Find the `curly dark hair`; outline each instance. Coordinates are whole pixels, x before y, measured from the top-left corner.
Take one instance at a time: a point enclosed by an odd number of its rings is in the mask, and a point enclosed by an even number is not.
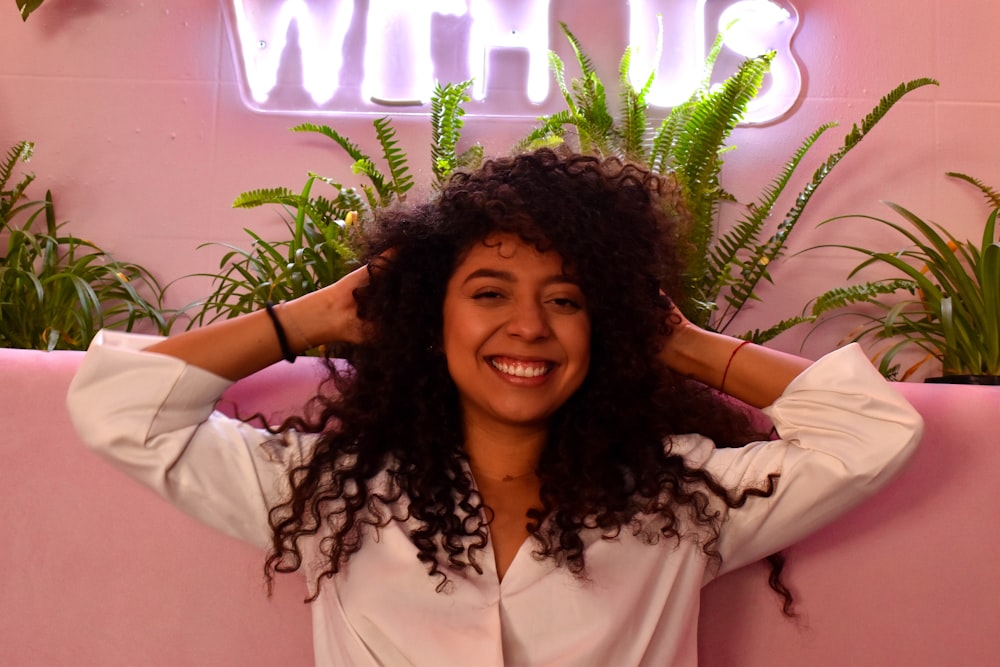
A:
[[[760,488],[728,490],[669,451],[670,435],[698,432],[728,447],[759,437],[746,414],[705,386],[672,372],[656,356],[670,330],[670,300],[662,294],[678,294],[682,283],[677,247],[685,219],[675,180],[627,162],[542,149],[517,156],[486,161],[477,171],[457,173],[428,203],[383,211],[364,233],[371,283],[355,292],[361,318],[368,326],[365,343],[335,352],[350,359],[349,366],[331,364],[331,376],[307,414],[282,426],[320,434],[310,461],[291,472],[291,498],[271,511],[273,542],[265,567],[269,583],[275,572],[296,571],[302,564],[301,538],[320,535],[321,577],[332,577],[362,545],[367,535],[394,520],[411,522],[410,538],[441,591],[449,581],[447,570],[479,569],[479,552],[486,544],[489,512],[474,487],[463,448],[463,423],[458,394],[440,350],[445,284],[468,249],[497,232],[516,234],[541,250],[556,250],[580,281],[591,320],[591,363],[585,382],[551,418],[549,437],[536,471],[541,483],[541,506],[526,517],[530,534],[537,540],[536,558],[549,558],[585,577],[584,543],[580,531],[597,527],[610,540],[625,529],[652,541],[695,534],[706,553],[715,560],[720,517],[710,497],[737,508],[750,496],[772,494],[774,477],[762,481]],[[381,474],[389,483],[371,484]]]

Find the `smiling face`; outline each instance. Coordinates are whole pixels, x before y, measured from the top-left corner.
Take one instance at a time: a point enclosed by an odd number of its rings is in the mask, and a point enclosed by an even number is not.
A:
[[[496,234],[471,247],[448,281],[443,308],[443,349],[451,375],[458,389],[466,428],[524,427],[536,429],[546,424],[550,416],[581,386],[588,372],[590,357],[590,318],[581,288],[566,270],[562,257],[554,251],[542,252],[513,234]]]

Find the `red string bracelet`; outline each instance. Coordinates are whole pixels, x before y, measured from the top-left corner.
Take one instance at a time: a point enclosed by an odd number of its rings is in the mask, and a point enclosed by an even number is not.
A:
[[[739,350],[751,342],[752,341],[744,340],[734,348],[730,355],[724,371],[720,385],[719,390],[724,393],[724,389],[727,377],[734,358]]]

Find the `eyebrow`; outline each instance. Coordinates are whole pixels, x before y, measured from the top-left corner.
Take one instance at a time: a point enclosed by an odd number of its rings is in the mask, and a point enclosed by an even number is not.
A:
[[[490,278],[512,283],[517,281],[516,275],[512,272],[502,270],[486,268],[481,268],[472,272],[464,279],[463,284],[479,278]],[[569,284],[579,286],[579,280],[568,274],[556,274],[546,279],[544,284]]]

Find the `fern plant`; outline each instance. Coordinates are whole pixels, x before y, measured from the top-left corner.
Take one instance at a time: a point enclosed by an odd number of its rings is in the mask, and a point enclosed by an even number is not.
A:
[[[859,144],[905,95],[926,85],[939,85],[935,79],[919,78],[900,84],[881,98],[874,108],[845,135],[841,145],[820,164],[797,195],[772,234],[762,241],[758,240],[780,196],[807,152],[821,135],[837,123],[823,124],[803,141],[779,174],[764,190],[758,199],[748,207],[742,219],[730,230],[719,237],[712,250],[708,271],[703,277],[704,293],[713,296],[728,288],[724,297],[725,305],[713,321],[724,331],[742,307],[749,301],[757,298],[756,290],[761,280],[771,281],[770,268],[784,253],[790,235],[802,217],[815,192],[844,157]],[[771,328],[744,333],[742,337],[761,342],[769,340],[791,327],[804,322],[813,321],[811,317],[794,317],[779,322]]]
[[[234,208],[251,208],[270,205],[280,206],[288,235],[282,239],[270,241],[249,229],[244,230],[252,241],[248,249],[229,244],[208,243],[202,246],[222,246],[225,250],[216,273],[194,275],[212,278],[213,292],[183,311],[196,309],[188,324],[189,328],[232,317],[258,309],[266,302],[292,299],[335,282],[356,266],[358,250],[354,225],[364,225],[377,210],[405,200],[414,183],[410,168],[410,159],[398,144],[395,129],[389,116],[373,120],[376,139],[382,151],[378,161],[348,138],[329,126],[304,123],[291,128],[295,132],[313,132],[329,138],[353,160],[351,173],[364,179],[357,187],[310,172],[303,187],[297,192],[285,187],[257,189],[242,193],[234,202]],[[470,80],[461,83],[436,86],[431,101],[431,167],[436,188],[456,169],[479,164],[484,151],[478,144],[458,152]],[[331,192],[323,195],[314,190],[326,186]]]
[[[816,169],[772,233],[765,232],[777,204],[812,146],[837,123],[824,123],[803,140],[786,163],[731,228],[720,234],[717,230],[721,206],[738,203],[722,184],[723,155],[734,148],[727,143],[734,128],[742,121],[749,103],[757,96],[775,54],[767,53],[744,60],[738,70],[718,85],[711,84],[715,64],[725,37],[719,34],[707,56],[701,83],[687,101],[676,106],[658,125],[650,118],[646,97],[654,79],[651,73],[640,89],[632,85],[630,76],[631,48],[625,50],[618,67],[619,111],[617,120],[610,111],[606,89],[580,42],[565,24],[560,25],[573,50],[581,74],[567,83],[565,63],[554,53],[550,53],[550,66],[568,108],[542,118],[538,126],[520,142],[520,148],[567,141],[575,150],[622,158],[645,165],[655,172],[676,177],[689,222],[684,232],[685,262],[685,293],[680,301],[681,308],[695,324],[717,331],[728,331],[745,303],[758,298],[757,289],[762,280],[771,281],[769,269],[783,254],[787,241],[817,188],[846,154],[853,149],[906,93],[937,81],[925,78],[903,83],[881,99],[874,109],[846,135],[843,144]],[[749,331],[736,335],[762,343],[811,318],[804,316],[785,319],[766,329]]]
[[[436,84],[431,97],[431,123],[432,139],[430,147],[434,188],[439,189],[455,170],[466,168],[474,168],[482,162],[484,150],[481,144],[475,142],[463,151],[459,152],[458,145],[460,141],[466,112],[463,105],[470,100],[468,93],[473,81],[468,80],[455,84]]]
[[[57,223],[50,190],[42,200],[27,200],[26,190],[35,177],[27,172],[14,181],[14,168],[31,158],[34,145],[24,140],[11,148],[0,166],[0,237],[6,237],[6,252],[0,258],[0,347],[47,350],[81,350],[86,348],[96,333],[104,327],[132,330],[142,323],[151,326],[158,333],[167,333],[167,324],[161,306],[163,290],[152,275],[139,264],[116,261],[97,245],[64,232],[65,223]]]
[[[850,272],[848,280],[867,267],[878,264],[894,269],[900,276],[876,280],[828,291],[816,299],[812,308],[813,317],[859,304],[872,304],[877,314],[856,313],[864,323],[853,333],[852,340],[874,339],[888,344],[875,355],[882,374],[905,380],[930,359],[940,361],[944,377],[960,375],[992,377],[995,384],[1000,373],[1000,239],[997,234],[997,218],[1000,211],[1000,194],[977,179],[961,173],[948,172],[949,176],[969,182],[981,191],[993,210],[987,220],[979,243],[959,241],[941,225],[926,221],[896,203],[885,203],[902,218],[904,224],[873,216],[842,216],[828,220],[825,224],[848,218],[866,220],[894,229],[910,243],[896,252],[882,252],[855,245],[837,244],[823,247],[845,248],[867,257]],[[896,361],[900,352],[921,349],[924,354],[904,371]]]

